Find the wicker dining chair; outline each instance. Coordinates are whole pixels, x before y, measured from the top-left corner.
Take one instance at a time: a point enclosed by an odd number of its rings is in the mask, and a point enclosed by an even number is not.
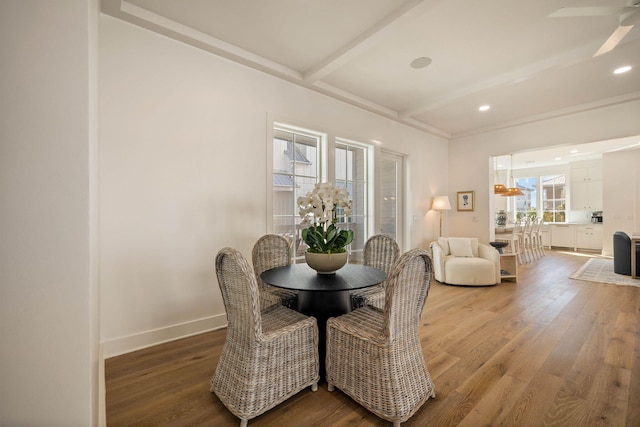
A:
[[[394,265],[386,282],[385,306],[383,310],[369,306],[362,307],[341,316],[328,319],[327,324],[327,342],[326,375],[329,392],[337,387],[371,412],[397,426],[408,419],[430,398],[435,397],[434,386],[424,360],[418,332],[421,314],[425,303],[432,277],[432,262],[425,249],[413,249],[402,255]]]
[[[364,265],[375,268],[389,274],[391,268],[398,258],[400,254],[400,248],[394,239],[388,235],[378,234],[369,238],[365,244],[363,254],[363,261]],[[384,309],[385,294],[384,291],[384,283],[359,290],[355,290],[351,292],[351,303],[353,309],[369,305]]]
[[[292,290],[281,289],[265,283],[261,280],[260,276],[263,272],[272,268],[288,265],[291,263],[291,254],[290,243],[285,237],[274,234],[268,234],[259,238],[254,245],[252,252],[252,261],[261,297],[261,308],[263,309],[273,304],[280,304],[296,310],[297,300],[297,292]]]
[[[261,313],[258,288],[253,269],[240,252],[232,248],[223,248],[216,257],[216,273],[225,306],[228,325],[225,343],[217,366],[211,381],[211,389],[230,412],[241,419],[240,427],[247,426],[248,420],[254,418],[279,404],[309,386],[316,392],[319,379],[318,329],[316,319],[302,314],[278,304],[272,305]]]

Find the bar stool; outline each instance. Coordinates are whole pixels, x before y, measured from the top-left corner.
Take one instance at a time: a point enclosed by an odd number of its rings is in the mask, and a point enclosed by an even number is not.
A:
[[[537,241],[541,255],[542,256],[546,255],[545,254],[544,245],[542,237],[542,230],[544,223],[544,219],[540,217],[539,221],[537,233]]]
[[[523,222],[519,238],[520,244],[520,248],[522,253],[522,257],[526,263],[533,261],[533,257],[531,249],[531,230],[532,224],[531,220],[528,219]]]
[[[507,253],[517,254],[518,263],[522,265],[522,260],[520,250],[520,242],[521,226],[519,221],[515,221],[513,225],[513,230],[511,234],[496,236],[496,241],[502,241],[508,243],[508,247],[504,248],[509,252]]]
[[[537,219],[530,220],[531,224],[529,231],[528,237],[530,253],[532,260],[537,260],[541,256],[539,251],[538,238],[538,225],[539,223]]]
[[[539,218],[538,220],[534,222],[531,233],[531,242],[533,250],[535,254],[536,259],[537,259],[545,255],[544,250],[544,246],[542,240],[542,226],[544,222],[543,218]]]

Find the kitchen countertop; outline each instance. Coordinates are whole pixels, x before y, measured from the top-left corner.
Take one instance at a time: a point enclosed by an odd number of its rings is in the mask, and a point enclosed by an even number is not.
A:
[[[545,225],[582,225],[597,226],[601,226],[604,224],[602,223],[580,222],[556,222],[554,223],[545,223]]]

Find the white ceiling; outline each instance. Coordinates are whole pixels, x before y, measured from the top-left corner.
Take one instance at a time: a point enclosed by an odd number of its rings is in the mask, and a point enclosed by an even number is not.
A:
[[[103,12],[268,73],[437,135],[449,138],[472,134],[599,106],[610,105],[640,98],[640,24],[635,26],[614,50],[594,58],[594,54],[618,26],[618,16],[550,18],[549,14],[564,6],[625,6],[628,0],[482,0],[204,0],[101,0]],[[432,63],[424,69],[410,68],[411,61],[422,56],[432,58]],[[613,76],[613,69],[623,65],[635,66],[629,73]],[[480,113],[478,107],[484,104],[492,105],[489,111]]]

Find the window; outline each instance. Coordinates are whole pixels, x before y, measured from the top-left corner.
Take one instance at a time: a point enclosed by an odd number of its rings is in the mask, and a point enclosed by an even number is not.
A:
[[[339,225],[344,228],[351,228],[354,232],[354,240],[350,246],[350,256],[352,261],[362,261],[362,253],[367,233],[367,208],[368,204],[367,183],[367,148],[360,144],[349,141],[338,139],[335,145],[335,186],[346,187],[352,199],[352,212],[350,218],[342,220]],[[343,222],[345,220],[349,223]]]
[[[304,227],[298,213],[297,199],[313,189],[315,184],[322,181],[334,182],[338,186],[347,188],[352,199],[352,213],[348,218],[339,216],[339,226],[344,229],[348,228],[354,230],[354,240],[348,248],[352,262],[362,260],[362,251],[369,232],[369,210],[370,192],[368,179],[370,175],[369,166],[372,147],[364,144],[343,139],[336,139],[333,143],[329,142],[326,134],[277,123],[273,124],[272,169],[272,232],[287,237],[292,244],[294,258],[303,257],[306,246],[301,239],[301,231]],[[335,160],[334,168],[328,168],[329,159],[327,145],[333,152]]]
[[[543,217],[545,222],[566,222],[566,178],[564,174],[556,174],[558,175],[541,176],[542,199]]]
[[[515,186],[522,191],[523,195],[515,197],[515,207],[516,219],[520,220],[528,217],[533,218],[537,217],[537,179],[534,177],[528,177],[524,178],[515,178]]]
[[[312,190],[314,186],[319,180],[319,156],[322,140],[322,135],[290,129],[274,125],[273,134],[273,173],[272,182],[273,192],[272,197],[273,233],[286,236],[292,243],[294,257],[301,256],[304,252],[304,246],[300,239],[301,220],[298,213],[297,198]]]

